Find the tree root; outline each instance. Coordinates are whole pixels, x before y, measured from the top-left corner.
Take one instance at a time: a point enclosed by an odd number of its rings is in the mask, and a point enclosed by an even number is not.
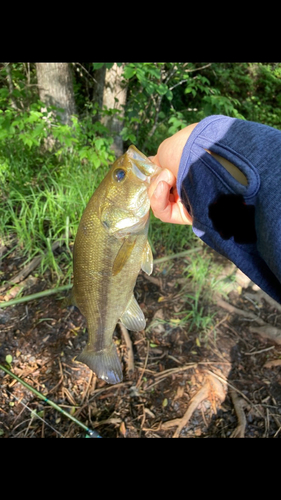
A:
[[[253,326],[252,325],[249,329],[251,333],[256,333],[260,336],[266,339],[268,339],[274,342],[279,345],[281,345],[281,330],[271,325],[267,324],[264,325],[259,327]]]
[[[127,364],[128,368],[127,369],[129,377],[132,373],[133,373],[135,368],[134,365],[134,358],[132,342],[129,334],[127,329],[123,324],[119,323],[119,327],[126,344],[127,350]]]
[[[267,323],[263,320],[250,311],[245,311],[241,309],[237,308],[233,306],[227,302],[221,299],[217,300],[217,305],[227,310],[232,313],[242,316],[245,318],[250,319],[254,321],[260,325],[259,327],[255,326],[248,327],[251,333],[256,333],[262,337],[270,340],[280,345],[281,345],[281,330]],[[275,300],[273,304],[270,300],[270,304],[276,306]],[[262,297],[264,298],[268,301],[268,297]]]
[[[169,421],[165,422],[161,424],[161,429],[168,429],[172,427],[177,426],[176,430],[174,433],[173,438],[178,438],[182,430],[188,423],[192,415],[199,405],[207,398],[211,400],[212,406],[215,406],[215,400],[218,399],[221,401],[225,398],[225,392],[222,383],[215,378],[210,372],[206,377],[203,385],[198,392],[194,395],[190,401],[187,409],[185,413],[182,418]]]
[[[217,300],[217,305],[227,310],[232,313],[239,315],[257,322],[258,324],[262,325],[266,325],[266,323],[260,318],[256,315],[250,311],[245,311],[234,306],[230,304],[222,299],[218,299],[220,300]]]
[[[246,417],[243,408],[245,404],[244,400],[238,396],[237,392],[232,388],[229,389],[229,390],[232,401],[234,406],[238,421],[238,425],[231,435],[230,437],[233,438],[244,438],[245,434],[246,422]]]
[[[0,287],[0,292],[4,291],[11,285],[17,284],[24,280],[41,262],[43,258],[43,255],[40,255],[31,260],[28,265],[23,268],[19,273],[6,283]],[[61,245],[61,241],[58,241],[54,242],[51,248],[53,252]]]

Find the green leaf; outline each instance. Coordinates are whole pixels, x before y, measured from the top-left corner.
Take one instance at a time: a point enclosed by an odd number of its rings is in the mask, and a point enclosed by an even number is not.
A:
[[[100,138],[96,139],[94,143],[97,150],[99,151],[104,144],[104,140],[103,138]]]
[[[93,63],[93,69],[95,70],[99,69],[103,66],[104,66],[105,63]]]
[[[165,398],[162,403],[162,407],[165,408],[168,404],[168,400],[169,399]]]
[[[11,355],[7,355],[5,359],[6,359],[6,362],[10,365],[11,364],[13,359]]]
[[[129,65],[125,66],[123,74],[123,75],[125,79],[129,79],[133,77],[136,73],[136,69],[133,67]]]

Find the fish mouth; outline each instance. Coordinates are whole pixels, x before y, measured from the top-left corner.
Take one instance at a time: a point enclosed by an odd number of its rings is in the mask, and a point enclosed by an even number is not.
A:
[[[133,172],[138,178],[144,182],[149,183],[152,176],[155,175],[159,167],[156,165],[138,150],[135,146],[132,145],[128,148],[127,153],[129,157],[132,161],[132,168]]]

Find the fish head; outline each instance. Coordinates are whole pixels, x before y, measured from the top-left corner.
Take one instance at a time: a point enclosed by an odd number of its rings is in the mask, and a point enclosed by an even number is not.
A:
[[[101,212],[101,219],[103,226],[107,229],[109,233],[121,238],[130,234],[139,232],[144,229],[149,215],[150,203],[148,193],[148,189],[151,179],[160,168],[152,162],[134,146],[130,146],[126,152],[115,161],[104,180],[105,194],[103,201]]]

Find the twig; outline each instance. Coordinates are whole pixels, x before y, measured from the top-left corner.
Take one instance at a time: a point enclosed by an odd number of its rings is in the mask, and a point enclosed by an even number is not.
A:
[[[245,401],[237,395],[237,391],[232,388],[231,387],[229,391],[234,406],[238,421],[238,425],[231,435],[230,437],[233,438],[244,438],[245,434],[246,422],[246,417],[243,408]]]
[[[143,273],[143,277],[147,280],[153,284],[157,286],[162,290],[162,284],[161,279],[153,277],[154,276],[150,276],[145,273]]]
[[[127,350],[128,362],[127,360],[128,366],[128,375],[130,376],[134,371],[134,359],[132,342],[129,334],[127,329],[123,324],[119,323],[119,326],[122,334],[124,338],[126,344]]]
[[[249,328],[250,332],[252,333],[256,333],[262,337],[271,340],[277,344],[281,345],[281,331],[280,329],[268,324],[263,323],[265,324],[264,325],[260,327],[256,327],[254,326]]]
[[[149,352],[150,343],[151,342],[147,341],[147,353],[143,369],[142,368],[142,372],[136,385],[136,389],[137,388],[139,387],[144,374],[145,373],[148,360]]]
[[[68,290],[72,288],[72,284],[68,284],[60,287],[43,291],[26,296],[14,299],[10,301],[6,302],[0,302],[0,308],[3,308],[25,302],[37,299],[64,291]]]
[[[190,364],[180,367],[176,368],[168,369],[155,375],[155,378],[159,379],[157,380],[145,389],[146,391],[150,389],[162,381],[168,376],[193,368],[197,367],[197,363],[190,363]]]
[[[4,366],[0,364],[0,369],[22,384],[25,387],[32,392],[40,399],[47,403],[55,409],[74,422],[86,431],[91,437],[95,437],[99,438],[101,436],[94,431],[93,431],[81,422],[77,420],[74,416],[64,410],[59,406],[55,403],[47,398],[46,396],[42,394],[33,387],[16,375]]]
[[[0,288],[0,292],[4,291],[10,284],[16,284],[20,282],[28,276],[41,262],[43,258],[43,255],[40,255],[36,257],[26,266],[13,278]],[[54,251],[61,245],[61,241],[57,241],[52,244],[51,250]]]
[[[186,256],[187,255],[197,252],[202,248],[200,247],[195,247],[188,250],[174,254],[162,257],[163,258],[154,259],[154,264],[157,264],[169,260]]]
[[[222,299],[218,299],[220,300],[217,300],[217,305],[227,310],[232,313],[236,314],[255,321],[259,324],[262,325],[266,325],[266,323],[260,318],[250,311],[245,311],[241,309],[235,307]]]
[[[249,293],[245,294],[245,297],[248,298],[255,300],[263,298],[264,300],[268,302],[268,304],[276,309],[281,313],[281,304],[276,301],[265,292],[261,289],[254,293]]]

